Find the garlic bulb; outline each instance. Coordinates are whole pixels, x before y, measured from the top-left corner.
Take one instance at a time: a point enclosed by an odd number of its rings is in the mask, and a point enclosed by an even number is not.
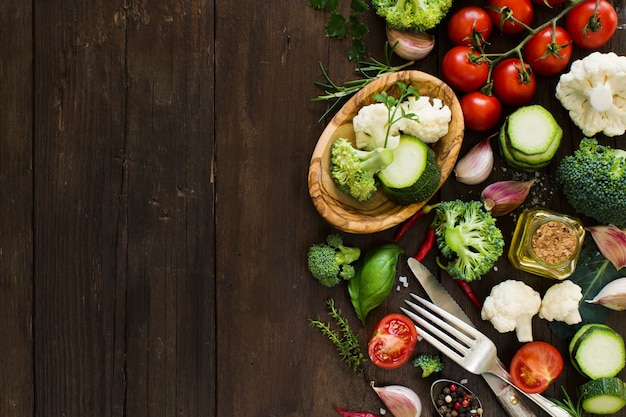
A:
[[[527,181],[518,181],[512,180],[495,182],[487,186],[481,193],[481,198],[486,210],[490,211],[493,216],[502,216],[509,213],[519,206],[524,202],[528,195],[531,187],[535,181],[535,179]]]
[[[390,412],[395,417],[419,417],[422,410],[421,400],[414,391],[407,387],[399,385],[392,385],[384,387],[375,387],[372,381],[371,386]]]
[[[626,266],[626,229],[621,229],[613,225],[600,225],[596,226],[588,227],[585,229],[590,232],[601,254],[614,265],[614,267],[618,270]]]
[[[419,60],[424,58],[434,49],[435,39],[434,35],[425,32],[403,31],[387,26],[386,32],[389,45],[393,47],[393,52],[401,58],[411,61]]]
[[[484,182],[490,174],[492,170],[494,162],[494,156],[490,141],[493,135],[482,140],[468,151],[463,157],[458,160],[454,170],[458,182],[469,185],[475,185]]]
[[[588,303],[595,304],[599,304],[607,308],[617,311],[621,311],[626,310],[626,277],[613,280],[609,283],[591,300],[584,300]]]

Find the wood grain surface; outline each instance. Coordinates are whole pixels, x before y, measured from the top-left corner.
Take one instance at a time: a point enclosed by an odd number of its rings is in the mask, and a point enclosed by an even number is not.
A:
[[[347,59],[348,42],[325,37],[326,13],[311,8],[306,0],[275,0],[271,2],[235,2],[224,0],[94,0],[0,1],[0,416],[5,417],[179,417],[210,416],[260,417],[333,416],[335,406],[378,413],[382,405],[369,385],[403,384],[421,396],[429,416],[428,380],[411,366],[386,371],[367,363],[362,377],[342,363],[332,344],[307,322],[309,318],[327,319],[324,300],[333,298],[365,345],[375,323],[385,314],[397,311],[409,291],[422,292],[415,280],[406,288],[400,286],[360,325],[352,308],[344,285],[329,289],[320,286],[306,270],[307,248],[337,229],[320,215],[309,193],[309,168],[315,146],[329,120],[318,122],[328,103],[310,100],[322,93],[313,83],[322,80],[320,62],[337,83],[356,78],[354,63]],[[513,334],[498,334],[437,266],[434,253],[424,261],[467,312],[496,343],[506,364],[519,344]],[[558,159],[571,152],[582,136],[553,94],[558,77],[542,78],[534,101],[548,107],[565,130]],[[554,180],[555,164],[540,171],[528,203],[572,213]],[[504,255],[475,288],[482,300],[494,284],[506,278],[522,279],[542,292],[553,282],[513,269]],[[493,416],[504,414],[483,380],[448,361],[442,377],[464,379]],[[385,25],[372,11],[364,20],[370,30],[365,39],[368,56],[384,60]],[[440,78],[439,62],[450,45],[443,25],[435,31],[438,41],[432,54],[410,67]],[[342,233],[345,243],[365,250],[393,239],[394,226],[374,233]],[[451,176],[432,199],[477,199],[481,186],[462,186]],[[626,54],[624,0],[615,0],[621,29],[602,50]],[[399,243],[407,256],[416,252],[431,218],[425,217]],[[569,365],[547,395],[559,396],[561,384],[571,392],[584,380]],[[553,343],[563,353],[568,343],[554,336],[545,321],[533,321],[535,338]],[[498,161],[488,181],[523,177]],[[497,220],[509,240],[518,212]],[[465,133],[461,155],[487,134]],[[626,334],[623,314],[610,315],[608,323]],[[603,143],[624,148],[624,138],[597,137]],[[493,49],[508,47],[511,38],[493,36]],[[415,353],[436,352],[428,344],[419,343]],[[409,276],[403,257],[396,273]],[[546,9],[537,9],[536,20],[550,14]],[[575,59],[588,54],[577,48]]]

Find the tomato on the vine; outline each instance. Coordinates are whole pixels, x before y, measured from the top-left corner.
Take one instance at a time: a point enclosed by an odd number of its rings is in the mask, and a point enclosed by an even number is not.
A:
[[[521,106],[527,103],[534,97],[536,90],[536,79],[534,74],[528,63],[524,63],[524,68],[519,58],[507,58],[501,62],[493,69],[492,78],[493,83],[492,90],[495,95],[504,105],[513,106]]]
[[[548,26],[537,33],[525,44],[523,52],[524,58],[534,72],[540,75],[549,76],[557,74],[563,71],[567,66],[571,59],[573,50],[572,39],[566,30],[559,26]]]
[[[489,68],[488,64],[474,48],[463,45],[451,48],[444,56],[442,60],[441,69],[442,75],[445,81],[454,89],[464,92],[477,90],[484,85],[488,78]]]
[[[570,35],[575,45],[584,49],[596,49],[602,47],[612,38],[616,31],[618,22],[618,17],[615,9],[607,0],[599,0],[597,10],[596,7],[596,0],[585,0],[575,6],[568,12],[565,22],[565,27]]]
[[[418,336],[416,328],[412,321],[405,315],[397,313],[391,313],[382,318],[378,323],[374,329],[368,345],[368,353],[370,358],[374,364],[382,368],[390,369],[399,367],[409,361],[415,347]]]
[[[476,46],[484,44],[491,34],[493,25],[488,13],[484,8],[476,6],[465,6],[454,13],[449,19],[447,29],[448,35],[451,41],[455,45],[472,45]]]
[[[533,0],[531,1],[535,4],[540,5],[552,8],[561,4],[565,2],[567,0]]]
[[[486,95],[479,91],[471,91],[460,98],[460,104],[464,117],[465,127],[471,130],[481,132],[486,131],[494,127],[498,122],[502,113],[502,106],[499,100],[494,95]]]
[[[546,390],[550,384],[556,380],[560,375],[563,369],[564,364],[562,356],[554,346],[548,343],[541,341],[535,341],[524,344],[514,355],[511,362],[510,371],[512,381],[516,387],[529,394],[540,393]]]
[[[534,9],[531,0],[488,0],[486,6],[494,26],[500,29],[503,34],[513,34],[522,32],[526,26],[530,25],[534,15]],[[509,17],[512,17],[523,24],[510,20]]]

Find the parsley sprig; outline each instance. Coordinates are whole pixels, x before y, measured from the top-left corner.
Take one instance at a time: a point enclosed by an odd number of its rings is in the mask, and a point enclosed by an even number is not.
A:
[[[408,119],[417,121],[418,117],[416,113],[407,112],[403,106],[398,105],[409,98],[410,96],[419,97],[419,91],[412,85],[408,85],[403,82],[399,81],[394,84],[399,90],[399,98],[388,94],[387,91],[382,91],[373,95],[376,101],[385,105],[387,109],[388,118],[385,142],[384,146],[387,147],[387,142],[391,132],[392,125],[402,119]],[[400,113],[398,115],[398,109],[400,109]]]
[[[339,10],[339,0],[309,0],[309,5],[314,8],[330,12],[329,18],[326,24],[325,31],[327,37],[340,39],[351,38],[352,44],[348,54],[349,59],[358,62],[365,56],[365,46],[362,38],[368,33],[368,28],[361,20],[361,15],[369,9],[368,3],[364,0],[350,0],[350,11],[346,18]]]
[[[309,325],[320,330],[335,346],[340,355],[341,359],[354,371],[359,375],[363,374],[362,364],[367,360],[361,351],[360,343],[358,337],[352,330],[348,322],[339,309],[335,307],[333,298],[326,300],[329,316],[333,319],[340,330],[333,329],[330,323],[324,322],[318,317],[318,319],[309,319]]]

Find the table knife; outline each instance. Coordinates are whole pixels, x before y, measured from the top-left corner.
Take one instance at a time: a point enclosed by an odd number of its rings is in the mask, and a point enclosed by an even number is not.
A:
[[[449,312],[459,319],[473,326],[474,326],[470,319],[452,296],[447,291],[428,269],[422,263],[411,257],[407,259],[409,267],[426,292],[429,297],[435,304]],[[536,417],[536,415],[522,400],[515,389],[498,378],[489,374],[482,374],[483,377],[509,416],[514,417]]]

